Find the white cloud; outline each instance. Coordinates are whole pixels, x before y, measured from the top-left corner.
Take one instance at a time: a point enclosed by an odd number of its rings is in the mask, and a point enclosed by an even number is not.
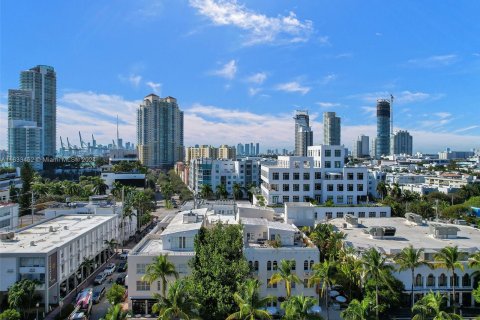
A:
[[[439,94],[433,94],[422,92],[414,92],[407,90],[396,93],[391,93],[386,91],[358,94],[350,96],[350,98],[360,99],[364,102],[369,103],[376,103],[377,99],[390,99],[390,94],[393,94],[394,98],[394,104],[405,104],[416,103],[424,101],[429,101],[441,99],[445,95],[441,93]]]
[[[159,94],[161,93],[161,89],[162,85],[161,83],[156,83],[151,81],[148,81],[147,83],[146,81],[146,85],[152,89],[154,93]]]
[[[235,77],[237,70],[237,65],[235,60],[230,60],[230,61],[226,63],[223,67],[218,70],[213,71],[212,74],[231,80]]]
[[[384,35],[380,32],[376,32],[375,35],[378,36],[382,36]]]
[[[248,92],[250,96],[254,96],[259,93],[262,89],[260,88],[250,88],[249,87]]]
[[[311,88],[306,86],[302,86],[299,82],[295,81],[291,81],[293,82],[289,82],[280,84],[279,83],[276,87],[277,90],[288,92],[292,92],[296,93],[297,92],[302,94],[303,95],[309,92]]]
[[[324,102],[316,102],[316,104],[320,106],[322,108],[332,108],[341,106],[341,104],[340,103]]]
[[[131,74],[129,76],[125,76],[121,75],[118,76],[121,81],[130,83],[132,86],[137,87],[139,86],[142,80],[142,76],[141,75]]]
[[[337,75],[332,73],[330,74],[329,74],[323,77],[321,81],[321,85],[322,84],[324,85],[329,83],[331,82],[337,78]]]
[[[452,64],[456,62],[458,60],[458,56],[454,54],[449,54],[445,55],[436,55],[425,58],[420,58],[412,59],[408,60],[408,64],[409,64],[420,67],[429,67],[427,68],[438,67],[447,66]]]
[[[362,106],[361,108],[363,111],[363,113],[367,114],[370,118],[375,117],[376,117],[376,107],[366,106]]]
[[[479,125],[474,125],[472,126],[471,126],[455,130],[454,132],[457,133],[463,132],[475,129],[480,127]]]
[[[442,119],[448,118],[452,116],[452,114],[447,112],[436,112],[438,113],[434,113],[434,115]]]
[[[248,32],[245,44],[250,45],[265,43],[280,43],[284,42],[288,43],[303,42],[308,40],[313,31],[313,24],[310,20],[302,21],[298,20],[295,13],[291,12],[286,16],[269,17],[251,10],[234,0],[224,0],[220,1],[214,0],[190,0],[190,5],[198,10],[200,14],[205,16],[211,20],[215,25],[228,26],[233,26]]]
[[[251,83],[258,84],[262,84],[266,79],[267,78],[267,74],[264,72],[258,72],[260,73],[256,73],[247,78],[247,81]]]

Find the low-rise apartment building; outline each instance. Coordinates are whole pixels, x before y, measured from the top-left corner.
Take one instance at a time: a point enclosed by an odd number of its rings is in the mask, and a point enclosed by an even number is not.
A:
[[[0,231],[3,230],[11,230],[17,228],[19,223],[19,205],[15,203],[4,203],[0,202]]]

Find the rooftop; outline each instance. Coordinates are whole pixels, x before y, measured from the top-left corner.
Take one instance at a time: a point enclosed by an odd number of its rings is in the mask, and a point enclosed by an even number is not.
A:
[[[88,232],[103,223],[116,217],[113,215],[63,215],[25,228],[14,233],[14,238],[9,240],[0,240],[0,254],[25,253],[46,253],[74,239],[80,235]]]
[[[330,220],[329,223],[334,225],[340,231],[346,234],[346,243],[358,249],[362,250],[374,247],[386,254],[395,254],[411,244],[416,248],[424,248],[426,252],[433,252],[438,250],[447,246],[458,246],[461,251],[467,251],[471,253],[480,250],[480,230],[468,226],[439,223],[435,222],[435,227],[441,226],[458,228],[457,237],[444,239],[435,238],[431,235],[430,226],[427,222],[420,226],[410,222],[403,218],[377,218],[359,219],[359,228],[344,227],[345,219],[339,218]],[[365,232],[373,227],[391,227],[396,228],[395,236],[390,237],[374,238]]]

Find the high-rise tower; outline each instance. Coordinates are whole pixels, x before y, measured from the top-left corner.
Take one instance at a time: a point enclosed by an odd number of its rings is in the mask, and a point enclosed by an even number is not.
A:
[[[172,97],[161,98],[153,93],[144,98],[144,102],[139,107],[137,111],[137,141],[139,156],[139,160],[148,167],[164,169],[171,169],[177,161],[183,161],[183,152],[184,148],[183,141],[183,111],[180,110],[176,99]]]
[[[309,124],[309,118],[308,111],[302,110],[297,110],[294,118],[295,122],[295,156],[306,156],[308,147],[313,145],[313,132]]]
[[[341,145],[341,121],[340,117],[337,117],[335,112],[324,112],[323,117],[324,145]]]
[[[385,99],[377,99],[377,125],[376,150],[375,156],[378,160],[381,156],[386,156],[390,154],[390,127],[391,123],[390,120],[391,112],[390,105],[390,101]]]
[[[395,133],[391,138],[391,152],[389,152],[393,155],[403,154],[412,155],[413,151],[413,139],[409,132],[400,130]]]

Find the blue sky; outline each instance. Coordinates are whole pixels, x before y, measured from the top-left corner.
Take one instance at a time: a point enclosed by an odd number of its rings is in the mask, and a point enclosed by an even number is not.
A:
[[[414,135],[414,151],[433,152],[446,148],[467,149],[480,147],[480,25],[478,21],[479,1],[286,1],[150,0],[128,1],[26,1],[0,1],[1,29],[0,66],[0,126],[5,134],[0,134],[0,148],[6,148],[6,118],[7,90],[18,86],[19,72],[39,64],[53,65],[57,72],[58,134],[78,144],[78,129],[86,138],[95,135],[99,143],[108,143],[115,136],[115,120],[118,113],[122,138],[135,142],[135,111],[142,98],[152,92],[176,97],[185,113],[185,144],[233,144],[259,141],[262,147],[293,148],[293,114],[295,109],[307,109],[312,116],[315,143],[322,143],[322,111],[336,111],[342,119],[342,142],[349,148],[358,134],[376,135],[376,120],[373,113],[376,99],[395,95],[394,130],[407,129]]]

